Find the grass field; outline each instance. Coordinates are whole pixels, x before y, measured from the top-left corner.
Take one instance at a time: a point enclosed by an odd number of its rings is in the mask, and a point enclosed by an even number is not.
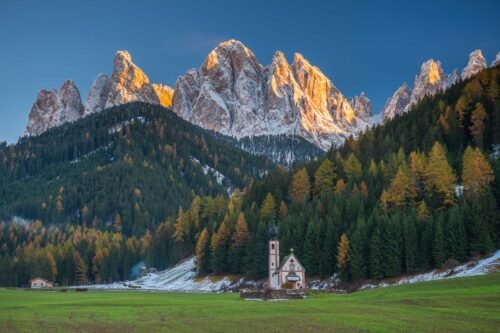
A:
[[[67,292],[27,291],[7,289],[0,289],[0,332],[238,332],[448,332],[500,332],[500,273],[483,276],[445,280],[371,290],[347,295],[312,294],[307,300],[269,302],[241,301],[238,294],[179,294],[130,291],[126,292]]]

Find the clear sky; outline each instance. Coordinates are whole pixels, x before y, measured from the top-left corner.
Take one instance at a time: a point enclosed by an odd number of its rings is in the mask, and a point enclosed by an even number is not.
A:
[[[267,66],[276,50],[282,50],[290,62],[295,51],[302,53],[311,63],[319,67],[347,97],[364,92],[372,100],[376,113],[380,111],[388,97],[405,81],[411,84],[423,61],[432,58],[442,61],[446,73],[457,67],[461,70],[466,65],[468,54],[475,49],[481,48],[489,64],[500,49],[500,0],[401,1],[357,1],[353,0],[335,1],[274,1],[270,0],[224,1],[213,0],[153,1],[146,0],[134,1],[49,1],[0,0],[0,141],[15,142],[24,129],[29,112],[39,90],[57,88],[67,79],[73,79],[79,88],[84,102],[89,88],[98,73],[111,73],[115,50],[126,49],[131,53],[134,62],[146,72],[152,82],[174,85],[176,78],[190,68],[199,67],[210,50],[220,42],[231,38],[240,40],[255,53],[260,62]]]

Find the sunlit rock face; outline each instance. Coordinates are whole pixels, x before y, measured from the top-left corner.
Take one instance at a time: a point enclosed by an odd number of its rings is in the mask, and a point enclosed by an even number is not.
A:
[[[173,89],[165,85],[159,84],[151,84],[146,74],[132,62],[131,55],[126,51],[117,51],[114,60],[114,69],[111,77],[105,74],[99,74],[93,82],[86,99],[85,108],[83,108],[79,92],[75,85],[72,81],[66,81],[59,91],[53,90],[42,90],[38,95],[37,99],[32,108],[29,118],[28,125],[25,131],[25,135],[38,135],[50,128],[64,124],[103,110],[110,107],[120,105],[125,103],[138,101],[162,105],[169,108],[172,103]]]
[[[266,66],[261,65],[253,53],[239,41],[231,40],[219,44],[207,57],[200,69],[190,71],[177,79],[173,101],[173,110],[181,117],[199,126],[238,138],[261,135],[287,134],[300,136],[326,150],[333,144],[341,143],[346,137],[362,128],[366,123],[361,117],[357,117],[350,103],[318,68],[312,65],[301,55],[296,53],[290,65],[282,52],[276,52],[270,65]],[[371,115],[371,105],[364,95],[357,98],[358,112]]]
[[[409,111],[413,106],[425,96],[432,96],[443,90],[447,89],[461,79],[462,80],[469,78],[487,67],[486,61],[482,54],[481,50],[476,50],[470,53],[467,66],[463,69],[459,78],[457,68],[450,74],[445,74],[439,61],[435,61],[431,59],[422,64],[420,74],[416,76],[413,91],[405,84],[396,91],[386,104],[382,112],[384,121],[392,118],[396,115]],[[500,64],[500,51],[491,65],[492,67]],[[411,97],[407,98],[409,92]]]
[[[466,67],[463,70],[461,74],[461,79],[464,80],[476,74],[487,67],[487,63],[483,55],[481,50],[476,50],[471,53],[470,52],[468,63]]]
[[[431,59],[421,64],[420,72],[415,78],[413,89],[410,89],[406,83],[401,86],[386,103],[382,111],[382,114],[384,121],[394,118],[397,115],[407,112],[425,96],[432,96],[454,84],[458,79],[457,71],[447,75],[443,70],[440,62]]]
[[[152,84],[152,86],[159,100],[159,103],[165,107],[169,108],[172,104],[172,100],[174,91],[171,87],[165,85],[159,84]]]
[[[446,77],[439,61],[435,61],[431,59],[422,64],[420,74],[416,76],[414,85],[410,99],[409,104],[405,107],[404,111],[406,112],[425,96],[430,96],[434,95],[441,90],[445,88],[446,84]]]
[[[106,108],[130,102],[138,101],[159,104],[159,98],[152,86],[150,85],[149,80],[145,73],[133,63],[130,54],[126,51],[118,51],[115,56],[114,61],[114,68],[111,80],[111,86],[105,106]]]
[[[38,135],[53,127],[61,125],[67,122],[71,122],[80,118],[83,113],[83,107],[78,89],[73,81],[67,80],[63,84],[59,90],[42,90],[38,93],[37,98],[30,112],[27,126],[24,134],[30,136]]]

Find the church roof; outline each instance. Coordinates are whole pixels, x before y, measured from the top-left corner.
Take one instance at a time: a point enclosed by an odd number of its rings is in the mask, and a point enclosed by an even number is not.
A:
[[[284,257],[280,264],[279,269],[280,271],[286,263],[290,258],[293,258],[298,265],[301,266],[304,271],[305,271],[305,268],[302,266],[292,250],[290,254]]]

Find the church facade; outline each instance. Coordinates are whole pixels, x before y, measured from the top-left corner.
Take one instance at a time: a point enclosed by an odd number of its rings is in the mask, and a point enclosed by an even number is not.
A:
[[[273,290],[282,289],[305,289],[305,270],[294,253],[293,249],[290,250],[290,254],[283,258],[283,259],[280,263],[280,252],[278,234],[276,227],[272,227],[270,231],[271,237],[269,241],[269,268],[268,287]]]

